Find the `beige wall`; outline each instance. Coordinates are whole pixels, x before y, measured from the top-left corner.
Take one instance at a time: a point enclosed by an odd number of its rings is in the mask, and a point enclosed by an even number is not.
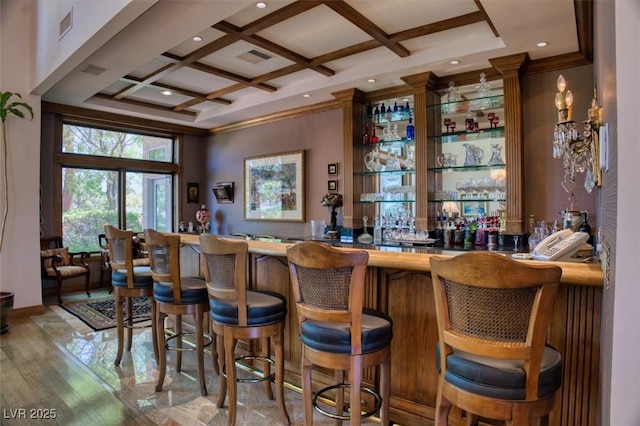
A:
[[[320,199],[327,191],[327,179],[338,179],[338,192],[344,192],[344,171],[342,143],[342,111],[337,109],[331,111],[313,114],[231,132],[214,135],[209,142],[206,156],[208,181],[205,191],[212,212],[220,211],[225,219],[224,235],[230,232],[244,232],[252,234],[267,234],[290,237],[311,236],[310,219],[325,219],[328,225],[330,217],[329,209],[320,205]],[[245,221],[243,207],[244,197],[243,170],[244,158],[305,149],[306,161],[306,219],[305,223],[287,222]],[[217,204],[210,189],[219,181],[235,181],[235,204]],[[327,176],[327,167],[328,163],[338,163],[338,175]],[[339,209],[338,225],[342,222],[341,209]]]
[[[529,215],[534,214],[536,221],[545,220],[550,223],[557,219],[562,224],[560,211],[568,209],[568,194],[561,186],[563,175],[562,160],[553,158],[552,151],[554,126],[557,120],[557,111],[554,104],[557,77],[561,74],[565,77],[568,87],[574,95],[574,119],[578,124],[578,128],[581,133],[584,126],[580,123],[587,118],[587,111],[591,103],[594,85],[593,66],[590,65],[540,74],[528,75],[524,78],[523,90],[524,140],[525,224]],[[575,193],[577,210],[588,210],[592,230],[596,231],[598,216],[596,201],[599,189],[594,189],[589,195],[584,188],[585,173],[577,174]]]
[[[31,95],[30,74],[32,69],[29,52],[33,51],[33,40],[30,32],[32,20],[31,9],[32,1],[2,0],[0,4],[0,84],[0,90],[22,93],[23,101],[28,102],[33,108],[35,119],[30,121],[11,117],[6,121],[8,138],[7,156],[8,192],[8,213],[2,249],[0,253],[0,290],[15,292],[14,308],[37,306],[42,305],[39,258],[39,195],[40,111],[40,97]]]

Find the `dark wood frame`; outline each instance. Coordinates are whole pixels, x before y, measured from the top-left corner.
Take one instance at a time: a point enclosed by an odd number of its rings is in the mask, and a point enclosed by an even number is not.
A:
[[[195,183],[191,182],[187,184],[187,202],[190,203],[199,203],[199,183]],[[191,193],[194,192],[194,194]]]

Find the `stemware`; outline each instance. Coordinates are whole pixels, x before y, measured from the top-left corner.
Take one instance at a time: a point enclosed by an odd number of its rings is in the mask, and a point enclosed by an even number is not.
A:
[[[445,118],[444,120],[444,124],[446,127],[447,134],[450,130],[451,120],[450,118]]]

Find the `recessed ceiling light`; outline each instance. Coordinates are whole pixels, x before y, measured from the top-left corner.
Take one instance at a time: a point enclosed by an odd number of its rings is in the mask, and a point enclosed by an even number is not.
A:
[[[539,42],[535,45],[538,47],[543,48],[541,47],[546,47],[548,44],[548,42],[544,41],[543,42]]]
[[[202,37],[198,36],[194,36],[193,38],[192,36],[192,40],[198,42],[202,41],[203,40]]]
[[[267,4],[264,2],[258,2],[257,4],[256,2],[256,7],[260,9],[263,9],[267,7]]]
[[[461,62],[458,60],[451,60],[450,63],[452,65],[457,65]]]
[[[373,83],[377,81],[376,80],[372,78],[371,78],[367,80],[369,83]]]
[[[311,96],[310,94],[304,94],[303,97],[308,98],[312,97]]]
[[[168,90],[165,90],[161,92],[163,95],[168,96],[172,95],[172,92]]]

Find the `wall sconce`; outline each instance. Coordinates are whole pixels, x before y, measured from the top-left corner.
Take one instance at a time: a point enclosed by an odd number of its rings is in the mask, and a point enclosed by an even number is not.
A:
[[[564,190],[570,194],[568,209],[575,210],[575,198],[574,194],[576,174],[586,172],[584,187],[589,194],[594,187],[601,185],[601,173],[599,165],[599,145],[598,130],[602,122],[602,109],[597,106],[596,90],[594,88],[594,96],[585,121],[582,135],[578,132],[577,125],[573,118],[573,94],[568,90],[565,78],[561,74],[557,81],[557,92],[555,98],[555,104],[558,111],[558,121],[554,129],[553,158],[563,160],[564,174],[561,184]]]

